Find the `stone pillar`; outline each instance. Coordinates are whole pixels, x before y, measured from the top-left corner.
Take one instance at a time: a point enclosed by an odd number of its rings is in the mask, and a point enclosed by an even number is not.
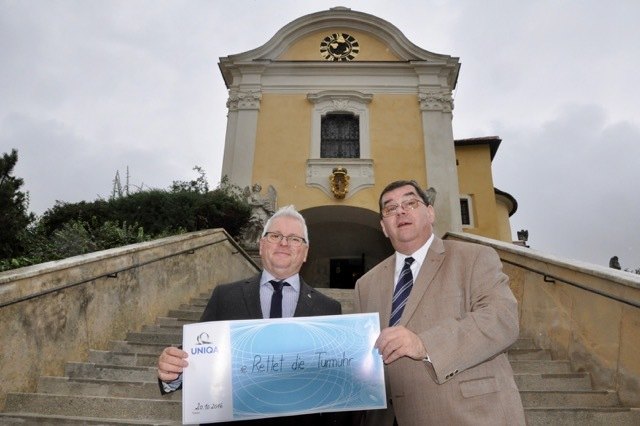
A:
[[[450,231],[457,232],[462,232],[458,179],[452,127],[452,116],[453,102],[450,90],[441,88],[421,87],[418,95],[422,117],[427,185],[434,188],[438,192],[437,200],[434,207],[436,212],[435,232],[439,237]]]
[[[228,116],[222,172],[222,177],[227,176],[230,183],[243,187],[251,185],[256,142],[258,115],[260,107],[261,93],[259,89],[247,90],[241,90],[231,89],[227,105],[229,111]]]

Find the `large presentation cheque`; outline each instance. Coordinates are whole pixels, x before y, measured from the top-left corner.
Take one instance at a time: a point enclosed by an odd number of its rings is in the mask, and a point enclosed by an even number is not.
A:
[[[380,331],[378,313],[345,315],[256,320],[220,321],[185,325],[183,329],[183,349],[189,353],[189,367],[185,369],[183,377],[183,424],[200,423],[259,418],[321,412],[361,410],[386,408],[386,399],[382,358],[373,346]]]

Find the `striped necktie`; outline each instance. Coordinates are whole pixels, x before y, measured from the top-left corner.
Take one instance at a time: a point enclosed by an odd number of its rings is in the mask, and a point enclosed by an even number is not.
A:
[[[413,276],[410,267],[414,260],[412,257],[407,257],[402,270],[401,271],[394,293],[392,301],[392,310],[389,325],[393,326],[397,325],[401,317],[409,295],[413,285]]]

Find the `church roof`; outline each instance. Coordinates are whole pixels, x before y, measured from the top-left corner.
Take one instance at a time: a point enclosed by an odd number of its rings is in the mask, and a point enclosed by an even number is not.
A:
[[[502,140],[497,136],[487,136],[485,137],[481,137],[462,139],[458,139],[454,140],[455,146],[465,146],[478,145],[489,144],[491,160],[493,160],[497,151]]]
[[[505,200],[509,210],[509,217],[513,216],[517,210],[518,206],[517,200],[510,194],[506,192],[494,187],[494,192],[496,196],[496,197],[500,197],[504,200]]]

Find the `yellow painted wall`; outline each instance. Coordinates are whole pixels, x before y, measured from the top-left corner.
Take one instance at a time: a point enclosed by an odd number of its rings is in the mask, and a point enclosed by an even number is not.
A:
[[[349,205],[370,208],[369,197],[360,197],[360,192],[351,200],[338,200],[329,197],[320,190],[306,185],[306,169],[307,161],[310,157],[312,105],[306,98],[306,94],[264,94],[262,98],[258,126],[252,182],[260,183],[266,189],[270,184],[277,190],[278,206],[294,204],[299,211],[312,207],[327,205]]]
[[[496,204],[497,214],[496,221],[497,219],[498,233],[497,238],[503,241],[508,242],[512,242],[513,240],[512,232],[510,223],[508,206],[502,203],[498,202]]]
[[[320,53],[320,44],[326,36],[336,33],[346,33],[356,38],[359,42],[360,50],[354,61],[396,61],[401,60],[398,56],[389,49],[387,45],[377,38],[367,33],[350,29],[341,28],[318,31],[310,34],[296,41],[283,52],[277,59],[282,61],[301,60],[316,61],[324,59]]]
[[[343,205],[359,207],[378,212],[377,202],[380,192],[389,182],[400,179],[414,179],[423,186],[427,187],[421,115],[416,96],[409,94],[375,94],[369,106],[371,156],[374,161],[375,186],[361,191],[346,199],[340,200],[330,197],[321,190],[306,185],[306,167],[311,148],[311,125],[313,106],[306,98],[306,93],[292,94],[265,93],[262,98],[258,123],[255,157],[252,173],[252,182],[261,184],[265,189],[270,185],[276,188],[279,206],[293,204],[300,210],[320,206]],[[460,192],[472,197],[474,228],[464,228],[466,232],[511,242],[511,230],[506,207],[496,203],[492,177],[489,145],[456,147]]]
[[[261,184],[265,188],[272,184],[277,191],[279,206],[293,204],[299,209],[329,205],[345,205],[366,208],[376,212],[379,194],[386,184],[396,179],[415,179],[422,185],[426,185],[426,176],[420,114],[416,95],[374,95],[369,111],[370,121],[371,153],[374,160],[375,187],[362,190],[344,201],[327,196],[322,190],[306,186],[306,163],[310,156],[311,136],[310,132],[313,106],[306,98],[306,94],[263,94],[259,116],[252,182]]]
[[[463,228],[467,232],[492,238],[499,239],[501,234],[498,222],[498,216],[491,170],[491,161],[489,145],[480,145],[478,146],[462,146],[456,147],[456,157],[458,164],[459,189],[461,194],[466,194],[472,197],[474,228]]]
[[[375,202],[377,207],[377,201],[380,191],[390,182],[401,179],[415,179],[419,184],[427,186],[421,113],[416,95],[375,95],[370,107],[371,113],[371,153],[375,163],[375,175],[377,194]]]
[[[259,183],[266,189],[270,184],[277,190],[278,205],[283,206],[292,203],[299,209],[305,208],[300,199],[305,198],[307,189],[305,184],[306,168],[306,161],[309,157],[310,151],[311,105],[307,100],[304,94],[263,94],[258,122],[252,182]]]

